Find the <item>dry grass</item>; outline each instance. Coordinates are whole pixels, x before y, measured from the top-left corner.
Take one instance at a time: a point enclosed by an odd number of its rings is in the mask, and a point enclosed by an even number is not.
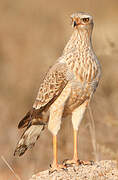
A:
[[[1,86],[0,93],[0,112],[1,116],[0,137],[0,155],[4,157],[8,163],[23,180],[27,179],[36,172],[47,168],[51,162],[52,158],[52,136],[48,131],[44,131],[40,139],[37,143],[35,147],[24,156],[20,158],[14,158],[13,153],[16,143],[21,133],[17,129],[18,122],[29,109],[32,105],[36,96],[38,89],[44,73],[53,62],[60,56],[63,49],[71,34],[71,29],[69,21],[69,16],[72,12],[79,11],[85,11],[89,12],[94,16],[95,24],[93,35],[93,44],[97,55],[102,65],[102,76],[100,84],[91,104],[93,114],[93,118],[95,121],[95,130],[97,146],[98,147],[97,154],[93,152],[93,148],[88,123],[90,122],[87,113],[80,127],[79,134],[79,155],[80,159],[93,159],[95,154],[101,159],[117,159],[118,155],[117,147],[118,145],[118,124],[117,120],[118,114],[118,95],[117,91],[118,83],[118,47],[118,37],[117,30],[118,26],[117,22],[118,12],[118,1],[103,0],[97,1],[90,0],[84,1],[80,0],[70,1],[52,1],[48,5],[46,1],[36,0],[38,1],[28,0],[15,1],[1,0],[0,11],[1,22],[0,23],[0,82]],[[72,156],[73,144],[72,145],[73,135],[71,121],[67,119],[62,122],[62,128],[59,134],[59,160],[61,161]],[[2,160],[0,160],[0,178],[5,180],[14,178],[13,174]]]
[[[1,156],[1,158],[6,165],[10,170],[17,180],[21,180],[21,178],[17,175],[13,169],[9,164],[4,157],[5,156]]]

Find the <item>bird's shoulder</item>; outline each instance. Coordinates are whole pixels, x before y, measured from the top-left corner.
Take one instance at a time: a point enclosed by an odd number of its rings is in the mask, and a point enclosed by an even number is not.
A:
[[[43,80],[43,81],[40,86],[39,89],[36,99],[34,103],[33,108],[38,109],[39,109],[45,106],[50,102],[53,103],[54,100],[58,97],[65,87],[69,80],[70,81],[72,79],[72,75],[68,68],[67,63],[63,61],[62,63],[59,59],[55,64],[50,67]]]

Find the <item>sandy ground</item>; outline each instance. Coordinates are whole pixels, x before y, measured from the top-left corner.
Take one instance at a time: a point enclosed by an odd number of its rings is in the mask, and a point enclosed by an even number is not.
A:
[[[96,162],[92,165],[82,165],[78,166],[68,167],[66,171],[62,170],[55,172],[50,175],[49,174],[49,170],[44,171],[39,173],[41,175],[33,175],[31,179],[29,180],[72,180],[70,179],[75,180],[117,180],[118,178],[118,174],[117,163],[116,161],[112,161],[108,160],[110,161],[104,161]]]

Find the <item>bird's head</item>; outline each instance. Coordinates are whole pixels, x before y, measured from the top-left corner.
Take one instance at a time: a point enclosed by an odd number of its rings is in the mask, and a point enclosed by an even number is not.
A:
[[[72,25],[73,28],[78,29],[89,29],[87,30],[92,29],[93,25],[93,17],[87,13],[81,12],[77,12],[79,13],[75,13],[71,15]]]

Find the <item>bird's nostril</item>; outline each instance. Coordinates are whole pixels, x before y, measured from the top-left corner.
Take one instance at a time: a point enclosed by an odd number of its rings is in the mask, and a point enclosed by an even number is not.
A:
[[[74,21],[73,24],[74,28],[77,24],[76,21]]]

